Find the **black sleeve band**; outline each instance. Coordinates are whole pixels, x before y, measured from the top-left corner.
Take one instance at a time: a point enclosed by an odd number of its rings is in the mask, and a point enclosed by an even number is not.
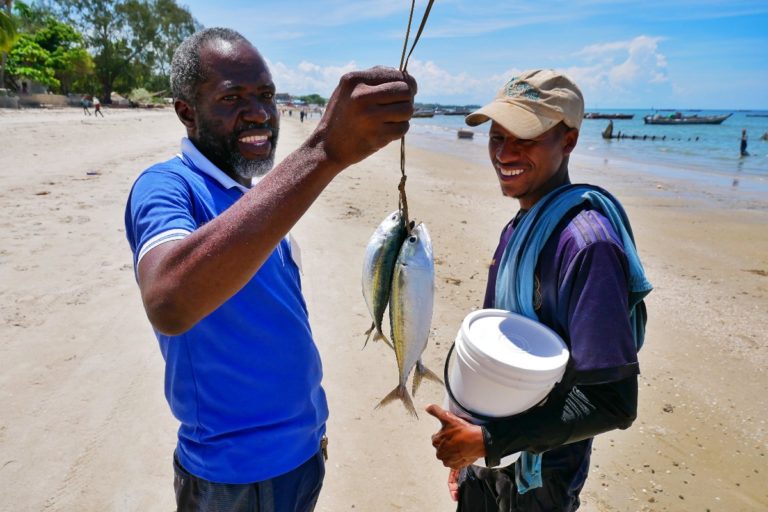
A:
[[[637,377],[634,375],[626,379],[610,383],[576,386],[566,390],[556,388],[550,395],[544,404],[513,417],[487,423],[483,428],[487,465],[496,467],[503,456],[525,450],[535,453],[540,453],[559,446],[583,440],[610,430],[628,428],[636,418],[638,388]]]

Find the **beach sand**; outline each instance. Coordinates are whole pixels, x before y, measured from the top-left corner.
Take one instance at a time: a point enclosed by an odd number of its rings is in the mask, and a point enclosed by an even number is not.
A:
[[[173,511],[171,458],[177,426],[163,397],[163,361],[139,299],[123,225],[123,209],[131,183],[142,169],[174,155],[184,131],[172,111],[106,110],[106,118],[84,117],[79,109],[0,111],[0,340],[0,511]],[[618,162],[580,156],[578,148],[571,165],[573,181],[603,185],[620,198],[628,210],[646,269],[656,288],[647,301],[650,319],[641,365],[639,418],[629,430],[607,433],[597,438],[582,511],[750,511],[768,509],[768,434],[766,430],[768,341],[768,198],[741,201],[738,190],[713,190],[629,172]],[[322,355],[331,414],[328,424],[330,460],[317,511],[448,511],[454,508],[446,490],[447,471],[435,458],[429,439],[439,423],[422,411],[415,421],[398,402],[379,410],[373,407],[398,381],[394,353],[380,342],[361,350],[369,319],[359,286],[364,246],[378,222],[397,207],[399,148],[396,143],[338,176],[293,231],[302,248],[304,288],[314,334]],[[408,197],[411,217],[428,224],[434,243],[437,279],[433,335],[423,358],[438,373],[463,316],[481,306],[489,260],[501,229],[517,208],[515,201],[502,197],[488,165],[408,146]],[[277,157],[282,158],[310,132],[317,118],[284,117]],[[443,389],[427,381],[414,399],[418,410],[443,400]]]

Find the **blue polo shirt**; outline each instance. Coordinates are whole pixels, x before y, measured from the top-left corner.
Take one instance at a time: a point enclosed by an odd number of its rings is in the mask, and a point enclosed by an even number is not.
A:
[[[319,354],[313,340],[306,306],[301,291],[300,275],[288,240],[283,239],[254,276],[240,291],[186,332],[177,336],[168,336],[155,331],[165,363],[165,395],[173,414],[181,423],[178,433],[177,455],[182,466],[191,474],[210,481],[224,483],[248,483],[266,480],[293,470],[317,453],[328,414],[326,398],[321,386],[322,370]],[[144,255],[158,245],[185,237],[226,210],[248,191],[204,158],[188,139],[183,139],[181,154],[170,160],[154,165],[140,174],[131,191],[125,213],[126,232],[137,270]]]

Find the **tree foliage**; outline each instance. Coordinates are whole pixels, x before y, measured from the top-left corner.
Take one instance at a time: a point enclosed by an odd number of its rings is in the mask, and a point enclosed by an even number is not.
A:
[[[17,38],[16,26],[12,17],[8,12],[0,8],[0,52],[6,52],[10,50]]]
[[[29,79],[64,93],[68,93],[74,82],[85,79],[93,71],[93,63],[85,48],[82,35],[73,27],[57,19],[53,12],[43,7],[17,2],[15,7],[17,22],[22,33],[8,55],[7,72],[11,77]]]
[[[160,82],[166,84],[174,49],[186,38],[201,27],[186,8],[177,5],[175,0],[60,0],[59,4],[62,11],[73,24],[80,28],[92,53],[97,76],[105,102],[109,102],[111,92],[117,85],[122,90],[128,91],[137,86],[142,86],[157,75],[167,78]]]
[[[327,102],[327,100],[318,94],[309,94],[311,95],[301,96],[297,98],[301,100],[308,104],[314,104],[324,106]]]

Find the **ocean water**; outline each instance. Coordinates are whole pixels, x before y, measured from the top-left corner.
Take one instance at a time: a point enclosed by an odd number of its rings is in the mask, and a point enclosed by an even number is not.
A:
[[[583,119],[576,155],[603,159],[624,161],[633,166],[646,168],[658,174],[699,183],[739,184],[757,192],[765,192],[768,198],[768,141],[760,140],[761,135],[768,132],[768,111],[736,111],[720,125],[688,125],[676,126],[644,124],[643,117],[655,111],[626,109],[622,110],[588,110],[592,112],[634,114],[633,120],[613,120],[614,134],[621,132],[628,135],[648,136],[647,140],[616,139],[604,140],[601,135],[609,120]],[[417,118],[412,120],[407,142],[430,149],[450,147],[461,156],[488,159],[484,149],[487,145],[489,123],[470,128],[465,125],[463,116],[437,115],[431,118]],[[739,154],[741,131],[747,128],[749,156],[741,158]],[[473,140],[457,140],[456,132],[460,128],[468,128],[475,132]],[[706,115],[727,114],[731,111],[681,111],[686,115]],[[483,151],[478,154],[477,147],[482,147]],[[662,110],[662,115],[673,113]],[[650,140],[653,135],[657,140]]]

